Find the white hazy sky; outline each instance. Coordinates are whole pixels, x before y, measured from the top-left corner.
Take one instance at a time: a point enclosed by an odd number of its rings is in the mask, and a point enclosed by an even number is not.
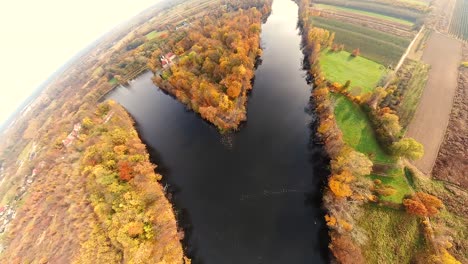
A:
[[[56,70],[78,52],[99,37],[120,23],[134,16],[145,9],[163,0],[52,0],[1,0],[0,6],[0,126],[32,92]]]

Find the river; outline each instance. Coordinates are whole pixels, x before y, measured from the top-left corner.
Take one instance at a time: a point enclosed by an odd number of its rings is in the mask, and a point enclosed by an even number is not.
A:
[[[107,96],[122,104],[135,119],[139,134],[148,147],[152,161],[160,166],[156,170],[161,173],[173,194],[173,200],[180,222],[186,233],[185,243],[188,255],[193,258],[194,263],[220,264],[279,263],[324,263],[328,262],[327,233],[320,204],[321,190],[326,174],[322,148],[313,142],[314,133],[310,127],[314,117],[309,110],[310,87],[306,82],[306,73],[302,69],[301,38],[297,27],[298,6],[291,0],[274,0],[272,13],[262,28],[263,63],[256,70],[254,87],[248,102],[248,120],[237,133],[222,135],[214,127],[186,108],[172,97],[164,93],[151,82],[152,73],[148,72],[138,77],[126,87],[120,86]]]

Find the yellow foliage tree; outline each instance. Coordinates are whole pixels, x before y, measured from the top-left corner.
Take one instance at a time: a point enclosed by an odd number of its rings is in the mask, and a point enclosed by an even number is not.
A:
[[[352,195],[352,191],[349,185],[350,182],[354,180],[354,176],[348,171],[344,170],[341,174],[336,174],[331,176],[328,183],[329,186],[331,191],[333,192],[335,196],[343,198],[344,197],[348,197]]]
[[[331,216],[327,214],[325,215],[325,219],[327,226],[331,227],[336,226],[337,221],[335,217],[333,216]]]

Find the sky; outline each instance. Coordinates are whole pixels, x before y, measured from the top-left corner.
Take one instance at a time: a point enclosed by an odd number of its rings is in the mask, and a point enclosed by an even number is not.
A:
[[[16,109],[35,91],[40,84],[78,52],[90,44],[95,40],[119,24],[129,19],[149,7],[163,0],[46,0],[8,0],[0,2],[0,122],[0,127]]]

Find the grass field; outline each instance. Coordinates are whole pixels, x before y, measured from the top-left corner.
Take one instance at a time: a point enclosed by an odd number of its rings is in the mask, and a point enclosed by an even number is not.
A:
[[[151,32],[146,35],[145,36],[147,40],[150,40],[158,37],[167,32],[165,31],[160,31],[162,32],[155,31],[153,31]]]
[[[334,112],[336,120],[340,129],[343,133],[343,137],[345,142],[358,151],[367,154],[375,161],[385,163],[391,163],[395,160],[390,156],[386,154],[378,143],[372,127],[365,112],[357,105],[350,101],[342,95],[332,94],[335,104],[335,108]]]
[[[321,9],[336,11],[342,11],[356,14],[385,20],[399,23],[403,25],[413,26],[413,22],[403,19],[385,15],[377,13],[371,12],[366,11],[352,8],[322,4],[317,4],[313,6],[320,8]]]
[[[397,191],[393,195],[387,196],[380,196],[379,199],[383,201],[387,201],[395,203],[402,203],[403,198],[407,195],[412,193],[412,190],[408,183],[402,168],[395,168],[387,171],[385,176],[372,174],[370,176],[373,180],[377,179],[381,181],[383,185],[389,186],[395,189]]]
[[[424,245],[424,239],[420,234],[419,226],[417,217],[409,215],[402,210],[397,210],[388,208],[384,208],[373,205],[364,205],[364,212],[358,220],[357,225],[364,230],[367,236],[367,242],[365,243],[363,252],[367,263],[411,263],[412,258],[418,249]]]
[[[338,82],[344,84],[347,80],[351,80],[351,87],[361,87],[361,93],[371,92],[374,89],[384,72],[385,71],[383,66],[375,62],[360,56],[356,57],[352,57],[349,52],[345,51],[337,52],[332,52],[327,49],[321,52],[320,60],[320,64],[322,71],[325,75],[326,79],[334,82]]]
[[[326,29],[335,33],[335,43],[345,45],[345,50],[350,52],[356,48],[360,48],[361,54],[362,56],[386,66],[391,65],[395,66],[398,62],[408,46],[411,40],[406,38],[396,36],[361,26],[351,24],[332,19],[320,17],[315,17],[311,20],[314,26]]]
[[[111,78],[113,79],[109,80],[109,84],[111,85],[115,85],[119,83],[118,82],[116,78]]]

